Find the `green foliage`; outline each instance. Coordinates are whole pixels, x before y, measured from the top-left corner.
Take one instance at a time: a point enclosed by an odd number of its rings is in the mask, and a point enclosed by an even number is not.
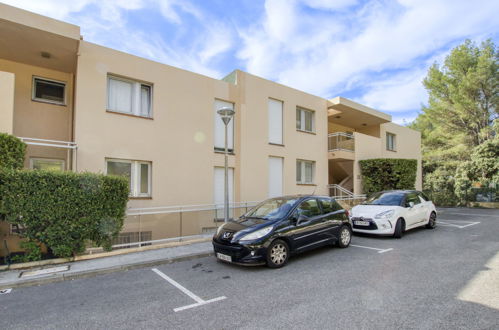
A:
[[[23,167],[26,147],[26,144],[16,137],[5,133],[0,133],[0,168],[15,169],[19,169]]]
[[[423,83],[429,94],[428,106],[424,107],[422,112],[410,127],[420,131],[422,135],[423,169],[423,183],[425,192],[439,205],[457,205],[466,203],[472,194],[470,190],[473,183],[497,181],[492,173],[497,170],[497,153],[493,157],[497,143],[488,144],[499,134],[499,83],[499,50],[492,41],[488,40],[477,46],[467,39],[463,44],[453,49],[441,67],[435,63],[429,70]]]
[[[394,189],[414,189],[415,185],[417,168],[417,160],[413,159],[369,159],[359,161],[361,169],[362,175],[363,189],[365,194],[369,194],[380,191]]]
[[[487,185],[491,183],[499,183],[499,137],[486,141],[474,148],[471,154],[471,160],[462,163],[457,167],[456,172],[455,193],[461,199],[461,204],[465,204],[471,197],[477,195],[472,190],[473,184],[480,183],[478,184]]]
[[[17,171],[3,170],[0,174],[0,214],[9,222],[22,225],[25,229],[22,235],[33,241],[37,241],[45,244],[56,256],[67,257],[83,251],[85,247],[85,241],[90,240],[100,245],[109,247],[111,241],[122,228],[129,189],[127,180],[121,177],[107,176],[89,173],[58,172],[21,170]]]
[[[13,263],[26,262],[37,261],[42,259],[42,254],[40,246],[35,242],[31,241],[27,240],[29,241],[23,241],[20,243],[20,247],[26,252],[22,255],[17,255],[11,258]]]

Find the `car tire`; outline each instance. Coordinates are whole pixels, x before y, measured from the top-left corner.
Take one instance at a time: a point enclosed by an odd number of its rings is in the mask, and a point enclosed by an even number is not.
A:
[[[398,239],[402,238],[403,234],[405,230],[405,223],[403,219],[399,218],[396,223],[395,229],[394,232],[393,237]]]
[[[344,225],[340,228],[338,240],[338,244],[337,244],[339,248],[347,248],[350,244],[352,235],[352,231],[349,226]]]
[[[287,262],[289,258],[290,252],[289,246],[284,240],[276,239],[271,243],[267,249],[267,253],[266,258],[267,262],[267,266],[271,268],[279,268],[284,266]]]
[[[436,213],[434,212],[433,211],[430,215],[428,222],[425,227],[428,229],[434,229],[436,226]]]

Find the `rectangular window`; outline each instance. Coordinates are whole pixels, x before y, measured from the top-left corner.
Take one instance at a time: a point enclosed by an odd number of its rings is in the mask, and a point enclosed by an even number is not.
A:
[[[296,179],[298,184],[313,184],[314,180],[315,172],[315,161],[297,160],[296,165]]]
[[[33,84],[32,99],[38,101],[62,105],[66,105],[65,93],[66,95],[66,83],[59,81],[51,80],[43,78],[37,77],[33,77]]]
[[[152,87],[153,86],[136,81],[112,76],[108,76],[107,110],[111,111],[146,117],[152,117]]]
[[[113,175],[122,176],[128,179],[130,190],[130,197],[151,197],[151,162],[125,160],[109,159],[106,161],[107,167],[107,175]]]
[[[214,203],[216,206],[216,219],[224,219],[224,212],[225,188],[225,169],[222,167],[214,167]],[[229,204],[233,204],[234,184],[234,169],[229,167],[228,172],[228,190]],[[231,208],[229,214],[231,218],[234,212]]]
[[[307,110],[302,108],[297,107],[296,112],[296,126],[297,130],[308,132],[315,132],[315,112],[311,110]]]
[[[268,192],[269,197],[273,197],[282,196],[283,186],[283,158],[279,157],[269,157],[269,170],[268,174],[269,176],[268,181],[269,185],[268,188],[269,194]]]
[[[268,131],[269,143],[283,145],[283,103],[284,102],[272,99],[268,99]]]
[[[227,108],[234,109],[234,104],[232,103],[220,100],[215,100],[214,105],[214,147],[215,151],[225,151],[225,125],[223,121],[217,111],[222,108]],[[234,118],[232,118],[229,123],[227,128],[228,130],[228,151],[233,153],[234,147]]]
[[[32,158],[30,158],[30,168],[36,170],[41,170],[60,171],[64,171],[65,169],[65,162],[64,160],[54,159]]]
[[[386,132],[386,149],[390,151],[396,151],[396,135],[391,133]]]

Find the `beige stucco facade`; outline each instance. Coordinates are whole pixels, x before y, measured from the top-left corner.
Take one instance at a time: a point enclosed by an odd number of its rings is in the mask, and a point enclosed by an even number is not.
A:
[[[282,194],[329,194],[329,184],[336,183],[335,170],[342,171],[343,181],[348,183],[352,192],[361,195],[362,189],[358,160],[370,158],[418,158],[418,173],[416,188],[421,189],[421,167],[420,136],[418,132],[392,123],[389,115],[340,97],[329,100],[236,70],[224,79],[219,80],[121,52],[85,41],[80,36],[79,27],[0,4],[0,106],[0,130],[20,137],[56,141],[71,142],[75,148],[29,144],[25,166],[29,167],[31,158],[64,159],[66,170],[106,173],[106,160],[112,159],[149,162],[151,173],[149,196],[130,199],[129,208],[214,204],[214,168],[224,166],[224,154],[214,149],[215,129],[215,99],[234,104],[234,149],[229,158],[229,167],[234,169],[233,200],[237,202],[258,201],[269,197],[269,157],[279,157],[282,161]],[[108,110],[109,76],[144,84],[151,87],[151,115],[147,118]],[[65,83],[65,101],[62,105],[33,100],[33,82],[34,76]],[[269,100],[282,101],[282,143],[269,143]],[[352,150],[328,150],[328,133],[344,132],[353,136]],[[297,108],[312,111],[314,124],[311,133],[296,129]],[[297,183],[297,160],[313,163],[313,181],[305,183]],[[386,131],[396,135],[396,151],[386,151]],[[184,226],[184,230],[195,223],[205,221],[203,216],[192,215],[191,223]],[[175,237],[177,223],[164,230]],[[127,225],[131,231],[136,224],[130,218]]]

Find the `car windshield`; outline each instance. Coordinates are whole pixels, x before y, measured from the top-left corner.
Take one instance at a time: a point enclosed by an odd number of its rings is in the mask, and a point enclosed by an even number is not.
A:
[[[266,200],[255,207],[245,214],[243,217],[250,218],[256,218],[268,220],[273,220],[281,218],[285,216],[291,209],[298,200],[298,198],[275,198]]]
[[[404,193],[400,192],[386,192],[384,193],[377,193],[369,197],[363,204],[368,205],[381,205],[396,206],[400,206],[404,197]]]

